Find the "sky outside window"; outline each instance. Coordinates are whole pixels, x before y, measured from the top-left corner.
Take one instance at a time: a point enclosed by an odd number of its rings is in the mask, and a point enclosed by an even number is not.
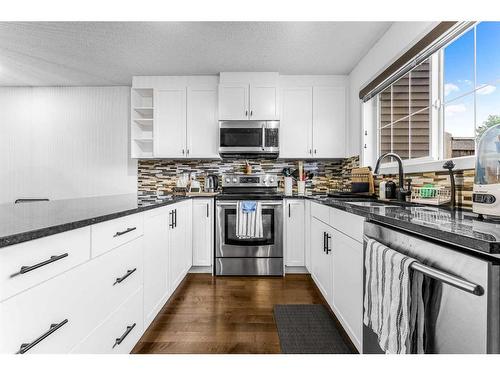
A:
[[[490,115],[500,115],[500,91],[499,87],[500,83],[500,22],[483,22],[476,26],[476,84],[478,88],[476,99],[476,123],[479,127]]]
[[[445,48],[444,53],[444,91],[445,111],[445,132],[449,133],[454,137],[473,137],[474,135],[474,70],[474,28],[466,33]]]

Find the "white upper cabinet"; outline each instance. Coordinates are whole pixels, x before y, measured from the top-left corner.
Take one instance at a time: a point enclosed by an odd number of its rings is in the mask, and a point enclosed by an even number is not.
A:
[[[194,158],[218,158],[218,125],[217,102],[217,88],[213,86],[205,87],[188,87],[187,92],[187,157]]]
[[[219,120],[247,120],[249,113],[249,85],[245,83],[241,84],[227,84],[219,86]]]
[[[155,157],[178,158],[186,156],[186,88],[173,88],[171,89],[160,89],[155,91],[155,113],[153,133],[154,133],[154,141],[153,152]]]
[[[220,77],[219,94],[219,120],[279,120],[278,91],[278,73],[243,73],[221,73]]]
[[[305,159],[328,158],[344,158],[346,153],[346,91],[347,83],[345,77],[341,76],[282,76],[280,80],[281,91],[280,96],[281,107],[280,140],[280,158],[301,158]]]
[[[340,158],[345,157],[346,147],[346,91],[345,87],[315,87],[313,91],[313,157],[318,158]]]
[[[311,156],[312,152],[312,104],[313,98],[312,87],[292,87],[281,89],[281,103],[280,142],[280,158],[301,158]]]
[[[131,105],[132,120],[131,129],[131,155],[135,158],[208,158],[213,159],[218,157],[218,97],[217,92],[218,76],[145,76],[143,77],[133,77],[133,81]]]
[[[278,107],[278,89],[276,86],[250,85],[250,103],[249,120],[279,120]]]

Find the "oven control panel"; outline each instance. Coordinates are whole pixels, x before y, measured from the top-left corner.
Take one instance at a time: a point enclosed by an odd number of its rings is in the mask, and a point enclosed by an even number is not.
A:
[[[222,187],[278,187],[278,180],[277,175],[273,174],[227,174],[222,176]]]

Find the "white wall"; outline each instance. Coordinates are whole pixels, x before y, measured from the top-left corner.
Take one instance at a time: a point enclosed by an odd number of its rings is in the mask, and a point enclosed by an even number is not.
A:
[[[359,98],[359,91],[363,87],[411,47],[420,39],[439,23],[437,22],[395,22],[388,30],[359,62],[351,72],[349,76],[349,123],[348,156],[360,155],[362,150],[362,136],[361,101]]]
[[[130,88],[123,87],[1,87],[0,92],[0,203],[13,202],[16,198],[29,197],[47,197],[51,199],[60,199],[136,192],[137,170],[136,162],[129,158],[129,124]]]

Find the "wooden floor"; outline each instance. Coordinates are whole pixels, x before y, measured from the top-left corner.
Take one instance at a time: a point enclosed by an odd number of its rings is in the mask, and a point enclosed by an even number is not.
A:
[[[213,277],[207,274],[189,274],[135,347],[132,353],[280,353],[279,340],[273,316],[273,304],[326,304],[309,275],[291,275],[281,278],[231,277]]]

